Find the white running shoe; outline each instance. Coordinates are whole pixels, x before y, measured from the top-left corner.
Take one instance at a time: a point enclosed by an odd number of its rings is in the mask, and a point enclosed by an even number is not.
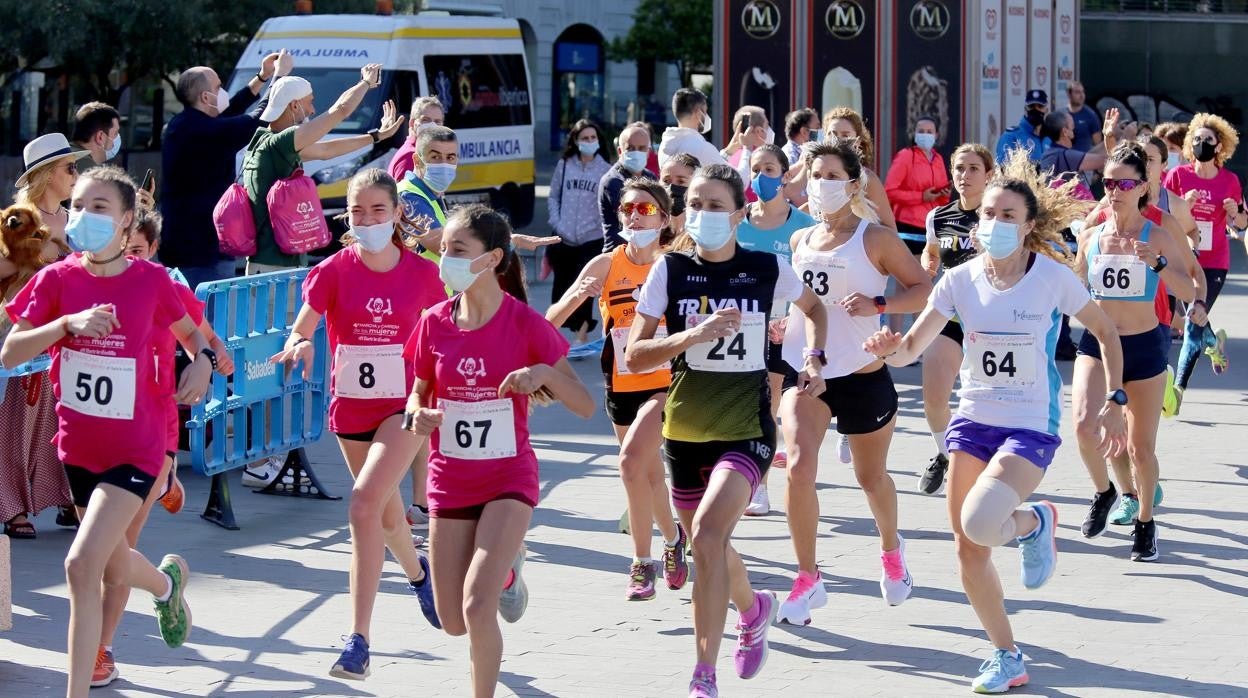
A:
[[[913,580],[904,559],[905,545],[904,538],[898,533],[899,548],[895,551],[882,553],[881,557],[883,569],[880,582],[882,596],[889,606],[898,606],[909,597],[913,588]]]
[[[283,465],[285,460],[284,456],[270,456],[262,462],[245,467],[241,481],[243,486],[255,488],[263,488],[274,482]]]
[[[801,626],[808,625],[811,621],[811,610],[826,606],[827,600],[827,593],[820,574],[817,570],[813,575],[801,571],[793,583],[792,589],[785,601],[781,604],[777,617],[777,622]]]
[[[406,512],[406,519],[409,526],[412,531],[425,530],[429,529],[429,515],[414,504],[409,506]]]
[[[850,464],[852,461],[852,456],[847,435],[841,434],[838,438],[838,457],[841,463],[846,464]]]
[[[743,515],[750,516],[762,516],[767,515],[770,511],[770,504],[768,492],[765,483],[760,484],[745,511]]]

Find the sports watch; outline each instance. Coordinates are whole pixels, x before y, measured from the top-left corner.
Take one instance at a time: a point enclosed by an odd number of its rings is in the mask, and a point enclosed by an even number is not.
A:
[[[1159,255],[1157,260],[1156,265],[1152,266],[1152,270],[1156,273],[1160,273],[1167,267],[1168,263],[1167,258],[1163,255]]]
[[[885,296],[877,296],[873,299],[878,314],[885,314],[887,306],[887,302]]]
[[[803,358],[815,357],[819,361],[821,366],[827,366],[826,352],[822,349],[804,348],[802,352]]]
[[[214,371],[218,369],[218,359],[215,352],[208,348],[203,348],[199,353],[206,356],[209,360],[212,368]]]
[[[1111,402],[1120,406],[1126,406],[1128,403],[1128,397],[1124,389],[1119,388],[1107,394],[1105,398],[1107,402]]]

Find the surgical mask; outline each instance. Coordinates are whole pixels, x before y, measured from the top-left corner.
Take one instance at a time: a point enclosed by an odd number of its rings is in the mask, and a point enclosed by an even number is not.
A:
[[[112,216],[81,210],[70,211],[65,231],[69,245],[76,251],[87,253],[96,254],[103,250],[112,241],[115,236],[117,225]]]
[[[596,154],[599,149],[599,144],[597,140],[588,142],[578,140],[578,149],[581,154],[588,157]]]
[[[300,111],[303,115],[298,121],[299,124],[305,124],[311,121],[312,116],[309,112],[305,110],[300,106]]]
[[[482,255],[472,259],[442,255],[439,264],[439,274],[441,281],[456,292],[462,292],[469,288],[484,271],[472,272],[470,268],[473,263],[486,255]]]
[[[648,246],[654,242],[659,238],[660,233],[660,229],[630,229],[626,228],[620,231],[620,236],[627,242],[632,242],[635,246],[643,248]]]
[[[215,95],[215,105],[219,114],[227,110],[230,104],[230,98],[227,92],[223,88],[219,87]]]
[[[441,193],[447,191],[455,178],[457,165],[445,163],[435,163],[426,166],[425,173],[422,179],[432,189],[436,192]]]
[[[685,210],[685,199],[687,191],[687,185],[670,184],[667,188],[673,202],[672,211],[672,216],[680,216]]]
[[[848,204],[851,198],[847,190],[849,180],[819,179],[813,179],[808,182],[807,191],[808,196],[817,207],[821,215],[829,215],[838,212]]]
[[[934,147],[936,140],[936,135],[929,133],[916,133],[914,139],[917,146],[924,150],[930,151]]]
[[[108,160],[114,158],[119,152],[121,148],[121,138],[119,133],[114,139],[112,144],[105,153],[105,159]]]
[[[765,134],[764,139],[765,137],[764,143],[774,144],[775,138],[775,134],[774,130],[770,127],[768,127]]]
[[[416,132],[418,133],[432,127],[440,125],[435,122],[431,121],[425,122],[420,122],[416,128]]]
[[[725,246],[732,237],[733,231],[730,219],[731,213],[722,211],[690,210],[686,218],[685,230],[697,245],[709,252],[717,251]]]
[[[1202,141],[1196,144],[1193,149],[1193,153],[1197,161],[1204,163],[1213,160],[1215,155],[1215,144]]]
[[[751,187],[760,200],[765,202],[773,200],[779,194],[782,183],[781,177],[772,177],[760,172],[755,174],[751,181]]]
[[[1182,164],[1182,157],[1181,153],[1173,152],[1169,152],[1167,156],[1167,170],[1176,168]]]
[[[994,259],[1004,259],[1014,253],[1020,247],[1019,228],[1016,224],[993,219],[980,222],[976,230],[976,237],[981,247]]]
[[[701,133],[705,134],[711,131],[713,123],[709,113],[704,113],[700,122],[699,129]]]
[[[355,240],[366,252],[377,253],[385,249],[392,239],[394,228],[393,222],[384,222],[372,225],[352,225],[349,232]]]
[[[644,168],[646,164],[648,156],[648,151],[627,151],[621,155],[621,162],[624,168],[634,173],[640,173]]]
[[[809,132],[809,136],[810,142],[822,142],[823,133],[822,129],[811,129]]]

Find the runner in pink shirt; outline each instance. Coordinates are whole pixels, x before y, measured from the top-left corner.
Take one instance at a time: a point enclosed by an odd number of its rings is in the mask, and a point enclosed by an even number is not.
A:
[[[565,358],[570,345],[543,316],[526,305],[521,265],[511,246],[511,228],[502,216],[479,204],[457,209],[443,229],[440,277],[458,294],[425,312],[403,351],[414,363],[416,383],[407,404],[407,425],[419,438],[432,437],[428,491],[431,519],[431,556],[435,562],[434,591],[444,628],[449,635],[469,634],[474,696],[493,696],[501,664],[502,644],[495,613],[514,623],[523,615],[529,595],[520,574],[524,558],[523,539],[539,496],[538,460],[529,442],[528,417],[532,400],[539,404],[561,401],[573,413],[587,419],[595,411],[594,401]]]
[[[362,681],[370,672],[369,649],[371,620],[387,547],[399,562],[429,624],[441,628],[435,606],[427,559],[418,554],[407,526],[399,486],[423,441],[401,427],[404,405],[413,384],[411,364],[402,350],[425,309],[446,298],[436,266],[408,249],[396,226],[400,214],[397,186],[393,178],[377,167],[358,172],[349,182],[347,200],[350,231],[342,238],[344,248],[313,268],[304,281],[304,302],[283,351],[271,358],[291,368],[301,362],[306,379],[314,363],[314,345],[309,339],[324,317],[332,356],[330,385],[329,428],[335,433],[354,482],[349,511],[352,551],[350,580],[353,609],[353,631],[329,675]]]
[[[163,464],[165,416],[151,350],[157,330],[168,327],[195,350],[195,360],[184,376],[176,397],[186,404],[198,403],[205,395],[215,356],[177,299],[167,272],[158,266],[123,255],[135,221],[135,185],[122,170],[107,165],[80,176],[74,188],[66,233],[72,245],[84,252],[42,269],[6,308],[16,324],[0,350],[0,363],[11,368],[47,351],[52,357],[50,376],[58,404],[57,452],[65,467],[81,523],[65,562],[70,597],[68,698],[86,697],[102,627],[101,581],[144,589],[154,595],[160,633],[170,647],[179,647],[190,633],[191,615],[183,597],[190,570],[180,555],[166,555],[157,568],[125,543],[124,534],[154,484]]]

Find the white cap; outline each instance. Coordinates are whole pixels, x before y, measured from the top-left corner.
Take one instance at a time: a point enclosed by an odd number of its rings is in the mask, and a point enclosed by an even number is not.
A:
[[[305,79],[297,76],[284,76],[275,81],[270,89],[268,97],[268,103],[260,116],[260,120],[266,122],[272,122],[279,118],[290,103],[310,96],[313,92],[311,84]]]

